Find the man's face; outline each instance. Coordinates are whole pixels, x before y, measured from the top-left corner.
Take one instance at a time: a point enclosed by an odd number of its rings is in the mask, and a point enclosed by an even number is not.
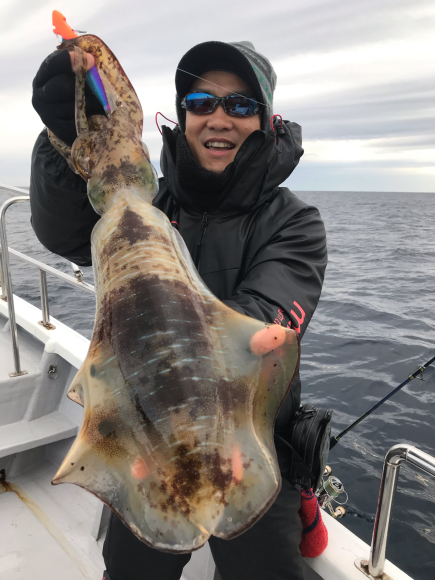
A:
[[[212,114],[199,115],[186,111],[186,128],[185,135],[192,155],[201,166],[213,172],[220,173],[233,161],[242,143],[254,131],[260,129],[261,123],[260,113],[246,118],[226,115],[222,105],[218,105]],[[197,79],[191,87],[190,92],[202,91],[218,97],[222,97],[236,93],[253,97],[252,91],[241,78],[234,74],[222,71],[208,71],[201,76],[205,80]]]

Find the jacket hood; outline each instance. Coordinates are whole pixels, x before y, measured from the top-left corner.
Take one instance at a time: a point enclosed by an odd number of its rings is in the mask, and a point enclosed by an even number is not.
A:
[[[240,148],[233,162],[234,166],[232,178],[220,195],[213,214],[227,214],[248,212],[265,202],[269,197],[276,194],[277,188],[294,170],[303,154],[301,128],[297,123],[284,121],[281,128],[277,127],[275,133],[271,130],[267,131],[257,130],[249,135]],[[176,203],[193,212],[200,212],[188,192],[179,185],[176,174],[175,153],[175,142],[181,130],[176,126],[173,130],[163,125],[162,129],[163,141],[163,147],[161,155],[161,167],[168,189]]]

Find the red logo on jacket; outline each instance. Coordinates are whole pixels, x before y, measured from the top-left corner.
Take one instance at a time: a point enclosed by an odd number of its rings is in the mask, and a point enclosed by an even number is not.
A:
[[[293,305],[298,309],[299,313],[296,313],[292,308],[291,314],[297,322],[297,326],[291,321],[288,322],[287,327],[296,330],[299,335],[300,330],[305,318],[305,312],[299,304],[294,300]],[[284,311],[280,308],[278,308],[278,312],[277,316],[274,320],[274,323],[280,325],[282,324],[284,317]]]
[[[299,311],[299,315],[293,310],[291,310],[291,314],[296,320],[298,324],[298,326],[293,325],[292,323],[291,328],[295,329],[298,333],[299,335],[300,331],[300,330],[305,318],[305,312],[299,304],[295,301],[294,300],[293,304]]]

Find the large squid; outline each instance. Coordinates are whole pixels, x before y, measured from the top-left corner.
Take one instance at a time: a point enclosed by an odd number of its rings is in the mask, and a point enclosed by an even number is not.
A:
[[[86,182],[90,203],[101,216],[93,230],[91,241],[97,294],[95,326],[88,354],[69,390],[68,397],[85,407],[81,430],[52,483],[73,483],[87,489],[112,508],[136,536],[154,548],[173,553],[189,552],[200,548],[212,534],[226,540],[246,531],[266,512],[280,491],[281,480],[273,438],[273,427],[279,409],[290,388],[299,360],[299,342],[293,330],[251,319],[227,307],[208,290],[197,273],[184,242],[165,215],[151,204],[159,183],[141,139],[143,118],[140,102],[130,82],[112,51],[97,36],[85,35],[65,42],[58,48],[75,52],[77,138],[71,149],[51,135],[51,141]],[[92,53],[110,104],[111,114],[85,118],[85,52]]]

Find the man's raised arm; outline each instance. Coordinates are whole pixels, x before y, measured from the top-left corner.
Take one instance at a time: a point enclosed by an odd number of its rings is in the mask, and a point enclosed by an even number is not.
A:
[[[91,207],[86,192],[86,183],[80,176],[73,173],[62,156],[54,149],[49,140],[47,131],[45,128],[37,139],[32,153],[30,191],[31,210],[32,214],[31,222],[38,239],[47,249],[68,259],[82,266],[91,265],[90,236],[92,229],[99,217]],[[74,117],[75,105],[75,76],[72,70],[70,54],[66,51],[57,51],[48,56],[41,65],[33,81],[32,104],[46,126],[66,145],[71,146],[77,136]],[[102,112],[102,108],[95,96],[87,88],[86,103],[87,116]]]
[[[36,140],[32,155],[30,188],[31,220],[32,226],[39,241],[50,251],[68,259],[81,266],[91,266],[90,234],[99,217],[88,201],[86,184],[82,177],[72,172],[64,158],[58,153],[50,143],[46,129],[44,129]]]

